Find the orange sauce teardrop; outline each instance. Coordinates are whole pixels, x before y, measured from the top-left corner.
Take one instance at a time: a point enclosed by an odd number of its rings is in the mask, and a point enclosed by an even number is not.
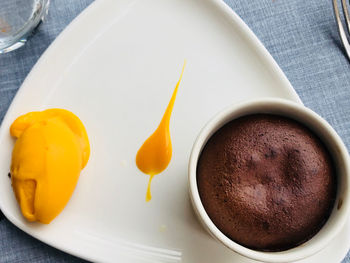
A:
[[[180,77],[176,85],[169,103],[158,127],[153,133],[143,144],[138,151],[136,157],[136,164],[139,169],[144,173],[150,176],[147,189],[146,198],[147,202],[151,200],[151,182],[154,176],[160,173],[165,170],[170,162],[172,155],[172,145],[170,135],[170,130],[169,128],[171,115],[175,101],[179,85],[181,81],[186,63],[185,60]]]

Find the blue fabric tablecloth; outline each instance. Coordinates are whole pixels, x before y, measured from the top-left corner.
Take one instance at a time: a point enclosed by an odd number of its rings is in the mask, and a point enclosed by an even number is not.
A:
[[[283,70],[301,98],[304,104],[320,114],[336,129],[349,149],[350,145],[350,64],[344,53],[338,36],[336,24],[333,15],[331,0],[309,0],[305,1],[295,0],[225,0],[243,19],[263,43]],[[0,121],[2,120],[13,98],[24,79],[40,56],[48,46],[69,23],[77,15],[93,1],[91,0],[56,0],[51,2],[49,14],[32,39],[22,48],[16,51],[0,56]],[[15,227],[0,214],[0,262],[31,262],[35,263],[44,262],[83,262],[83,260],[73,257],[48,246],[32,238]],[[350,263],[350,255],[349,253],[342,263]]]

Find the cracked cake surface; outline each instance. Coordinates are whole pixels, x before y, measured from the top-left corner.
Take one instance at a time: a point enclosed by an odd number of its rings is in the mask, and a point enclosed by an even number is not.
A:
[[[336,190],[335,172],[330,154],[317,136],[302,124],[286,117],[266,114],[256,114],[239,118],[228,123],[219,129],[208,141],[203,149],[198,161],[197,170],[197,183],[201,200],[208,215],[216,226],[230,239],[244,246],[254,249],[266,251],[280,251],[294,247],[308,240],[316,234],[328,219],[335,200]]]

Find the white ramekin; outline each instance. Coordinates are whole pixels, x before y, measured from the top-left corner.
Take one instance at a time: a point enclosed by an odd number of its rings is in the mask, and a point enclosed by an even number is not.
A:
[[[350,159],[346,148],[342,141],[333,128],[321,117],[311,110],[299,104],[287,100],[274,98],[265,98],[261,99],[253,100],[233,105],[223,110],[207,123],[198,136],[193,146],[189,162],[189,188],[191,200],[194,210],[200,221],[208,232],[216,239],[224,245],[234,251],[242,255],[255,260],[266,262],[279,262],[277,263],[296,261],[312,255],[322,249],[340,232],[346,221],[349,213],[350,207],[349,180],[350,182]],[[247,248],[235,242],[227,237],[216,227],[207,214],[201,202],[198,190],[196,177],[197,163],[202,150],[208,140],[217,130],[230,121],[243,116],[258,113],[267,113],[289,117],[298,121],[309,128],[323,141],[333,158],[336,167],[337,183],[338,186],[337,191],[336,201],[329,219],[319,232],[310,240],[294,248],[279,252],[263,252]]]

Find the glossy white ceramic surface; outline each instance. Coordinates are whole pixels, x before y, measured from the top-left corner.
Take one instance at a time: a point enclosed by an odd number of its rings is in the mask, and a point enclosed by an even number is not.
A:
[[[350,180],[350,157],[344,144],[333,128],[322,118],[314,112],[304,106],[286,99],[274,98],[261,98],[233,104],[216,114],[205,126],[201,131],[194,144],[191,154],[189,164],[189,181],[190,197],[196,214],[203,225],[213,237],[232,250],[245,256],[259,261],[280,263],[285,262],[291,262],[302,259],[306,259],[325,247],[340,233],[348,219],[350,207],[350,196],[349,192]],[[199,157],[207,142],[214,133],[227,123],[240,117],[258,113],[263,113],[281,115],[295,120],[301,123],[313,131],[324,143],[333,158],[336,169],[337,181],[338,186],[337,195],[332,212],[327,222],[317,234],[309,240],[299,246],[288,250],[277,252],[265,252],[253,250],[245,247],[231,240],[220,231],[211,220],[207,214],[201,202],[197,184],[197,165]],[[329,257],[328,260],[333,259]]]

